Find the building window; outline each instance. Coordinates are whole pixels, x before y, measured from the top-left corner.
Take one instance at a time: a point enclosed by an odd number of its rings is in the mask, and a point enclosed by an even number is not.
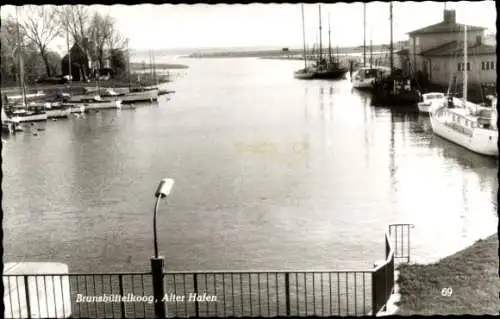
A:
[[[462,67],[462,63],[458,63],[457,66],[457,70],[460,71],[462,70],[461,65]]]
[[[489,70],[490,67],[489,62],[488,60],[485,64],[485,70]]]
[[[484,70],[485,70],[485,63],[483,60],[481,63],[481,69]]]
[[[470,64],[468,61],[467,66],[467,71],[470,71]]]
[[[492,61],[491,60],[490,65],[491,70],[494,70],[494,62]]]

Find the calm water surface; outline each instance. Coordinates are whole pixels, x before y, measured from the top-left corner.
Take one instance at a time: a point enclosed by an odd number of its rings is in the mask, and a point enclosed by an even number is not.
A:
[[[191,68],[169,87],[177,91],[169,102],[162,96],[158,104],[140,106],[135,110],[103,111],[80,118],[48,122],[39,134],[21,133],[4,141],[2,151],[5,261],[52,261],[69,263],[71,271],[140,271],[149,269],[149,257],[153,254],[152,227],[153,192],[160,179],[167,176],[176,181],[169,203],[163,202],[159,213],[159,248],[170,270],[263,269],[319,269],[371,267],[374,261],[384,258],[383,234],[389,223],[413,223],[412,254],[419,260],[434,261],[496,231],[497,164],[495,160],[474,154],[432,135],[428,118],[410,109],[393,110],[371,107],[368,96],[352,90],[348,81],[300,81],[292,77],[293,70],[301,67],[301,62],[251,59],[186,60],[180,60]]]

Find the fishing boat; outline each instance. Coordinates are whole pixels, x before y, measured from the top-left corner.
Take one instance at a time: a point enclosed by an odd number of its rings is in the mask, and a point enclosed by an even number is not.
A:
[[[428,113],[432,105],[437,103],[438,104],[442,104],[446,100],[446,96],[444,93],[438,92],[432,92],[428,93],[422,94],[421,100],[417,105],[420,112],[424,113]]]
[[[374,85],[372,103],[375,105],[387,106],[391,107],[395,106],[416,105],[420,100],[421,93],[420,95],[418,84],[414,78],[402,74],[402,70],[394,68],[393,31],[393,5],[390,1],[390,46],[389,50],[390,58],[390,74],[386,77],[377,78]]]
[[[4,134],[15,134],[16,130],[19,126],[19,122],[18,121],[11,118],[6,114],[5,110],[2,105],[1,112],[2,132]]]
[[[322,57],[322,33],[321,10],[321,5],[319,5],[319,27],[320,35],[319,39],[320,41],[319,58],[316,64],[316,71],[313,78],[320,79],[340,79],[344,78],[348,71],[347,68],[342,67],[338,59],[338,53],[336,59],[333,58],[332,53],[331,41],[331,37],[330,22],[328,31],[329,35],[329,50],[328,59]]]
[[[74,114],[84,113],[86,108],[85,109],[85,105],[81,103],[74,104],[68,103],[64,103],[64,105],[68,107],[70,111],[71,114],[76,113]]]
[[[496,102],[496,98],[491,101],[490,105],[481,105],[467,101],[468,75],[465,70],[463,73],[463,95],[461,99],[449,94],[445,102],[438,105],[433,105],[430,109],[430,121],[433,132],[437,135],[472,151],[484,155],[498,157],[498,145],[497,147],[498,136]],[[464,65],[467,65],[467,26],[464,26]]]
[[[371,90],[375,88],[375,84],[378,79],[383,79],[389,76],[390,72],[390,68],[381,66],[373,66],[369,67],[363,67],[354,72],[351,80],[353,89],[354,88],[362,90]]]

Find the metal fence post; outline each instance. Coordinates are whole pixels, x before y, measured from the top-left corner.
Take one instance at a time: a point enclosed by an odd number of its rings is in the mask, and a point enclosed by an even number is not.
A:
[[[286,316],[290,316],[290,287],[289,276],[289,272],[285,273],[285,291],[286,309]]]
[[[120,296],[124,297],[123,280],[123,275],[121,274],[119,274],[119,292]],[[125,304],[123,298],[122,299],[120,303],[121,309],[121,314],[122,318],[125,318]]]
[[[198,295],[198,278],[196,273],[194,274],[193,275],[194,293],[197,298]],[[195,314],[198,319],[199,317],[199,304],[197,299],[196,297],[195,304]],[[233,310],[234,312],[234,308],[233,306]]]
[[[164,257],[157,257],[159,258],[152,257],[151,260],[152,280],[153,288],[153,292],[155,303],[155,318],[165,319],[167,315],[166,306],[164,299],[165,294],[164,293],[164,279],[163,275],[164,261]]]
[[[377,314],[376,305],[376,284],[375,275],[375,271],[372,271],[372,308],[372,316],[375,316],[375,318]]]
[[[25,275],[24,278],[24,283],[26,296],[26,300],[27,314],[28,318],[31,318],[31,307],[30,302],[29,291],[28,276]],[[47,314],[48,312],[48,307],[47,309]],[[19,313],[21,316],[21,310],[20,313]],[[18,309],[20,310],[22,309]]]

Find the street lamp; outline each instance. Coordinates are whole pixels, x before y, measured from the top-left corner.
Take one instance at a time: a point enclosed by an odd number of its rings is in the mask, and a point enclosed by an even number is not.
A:
[[[174,184],[174,179],[166,178],[161,180],[154,195],[156,198],[154,209],[153,223],[154,233],[154,257],[151,258],[151,263],[153,286],[153,290],[155,301],[155,318],[167,318],[168,311],[164,300],[164,279],[163,281],[164,258],[159,256],[158,255],[157,229],[156,222],[159,203],[161,199],[169,195]]]
[[[157,228],[156,224],[157,214],[158,209],[160,200],[161,199],[168,196],[170,193],[174,183],[173,179],[166,178],[161,180],[159,184],[155,193],[156,201],[154,209],[153,228],[154,226],[154,246],[155,258],[158,258],[158,253],[157,232]]]

